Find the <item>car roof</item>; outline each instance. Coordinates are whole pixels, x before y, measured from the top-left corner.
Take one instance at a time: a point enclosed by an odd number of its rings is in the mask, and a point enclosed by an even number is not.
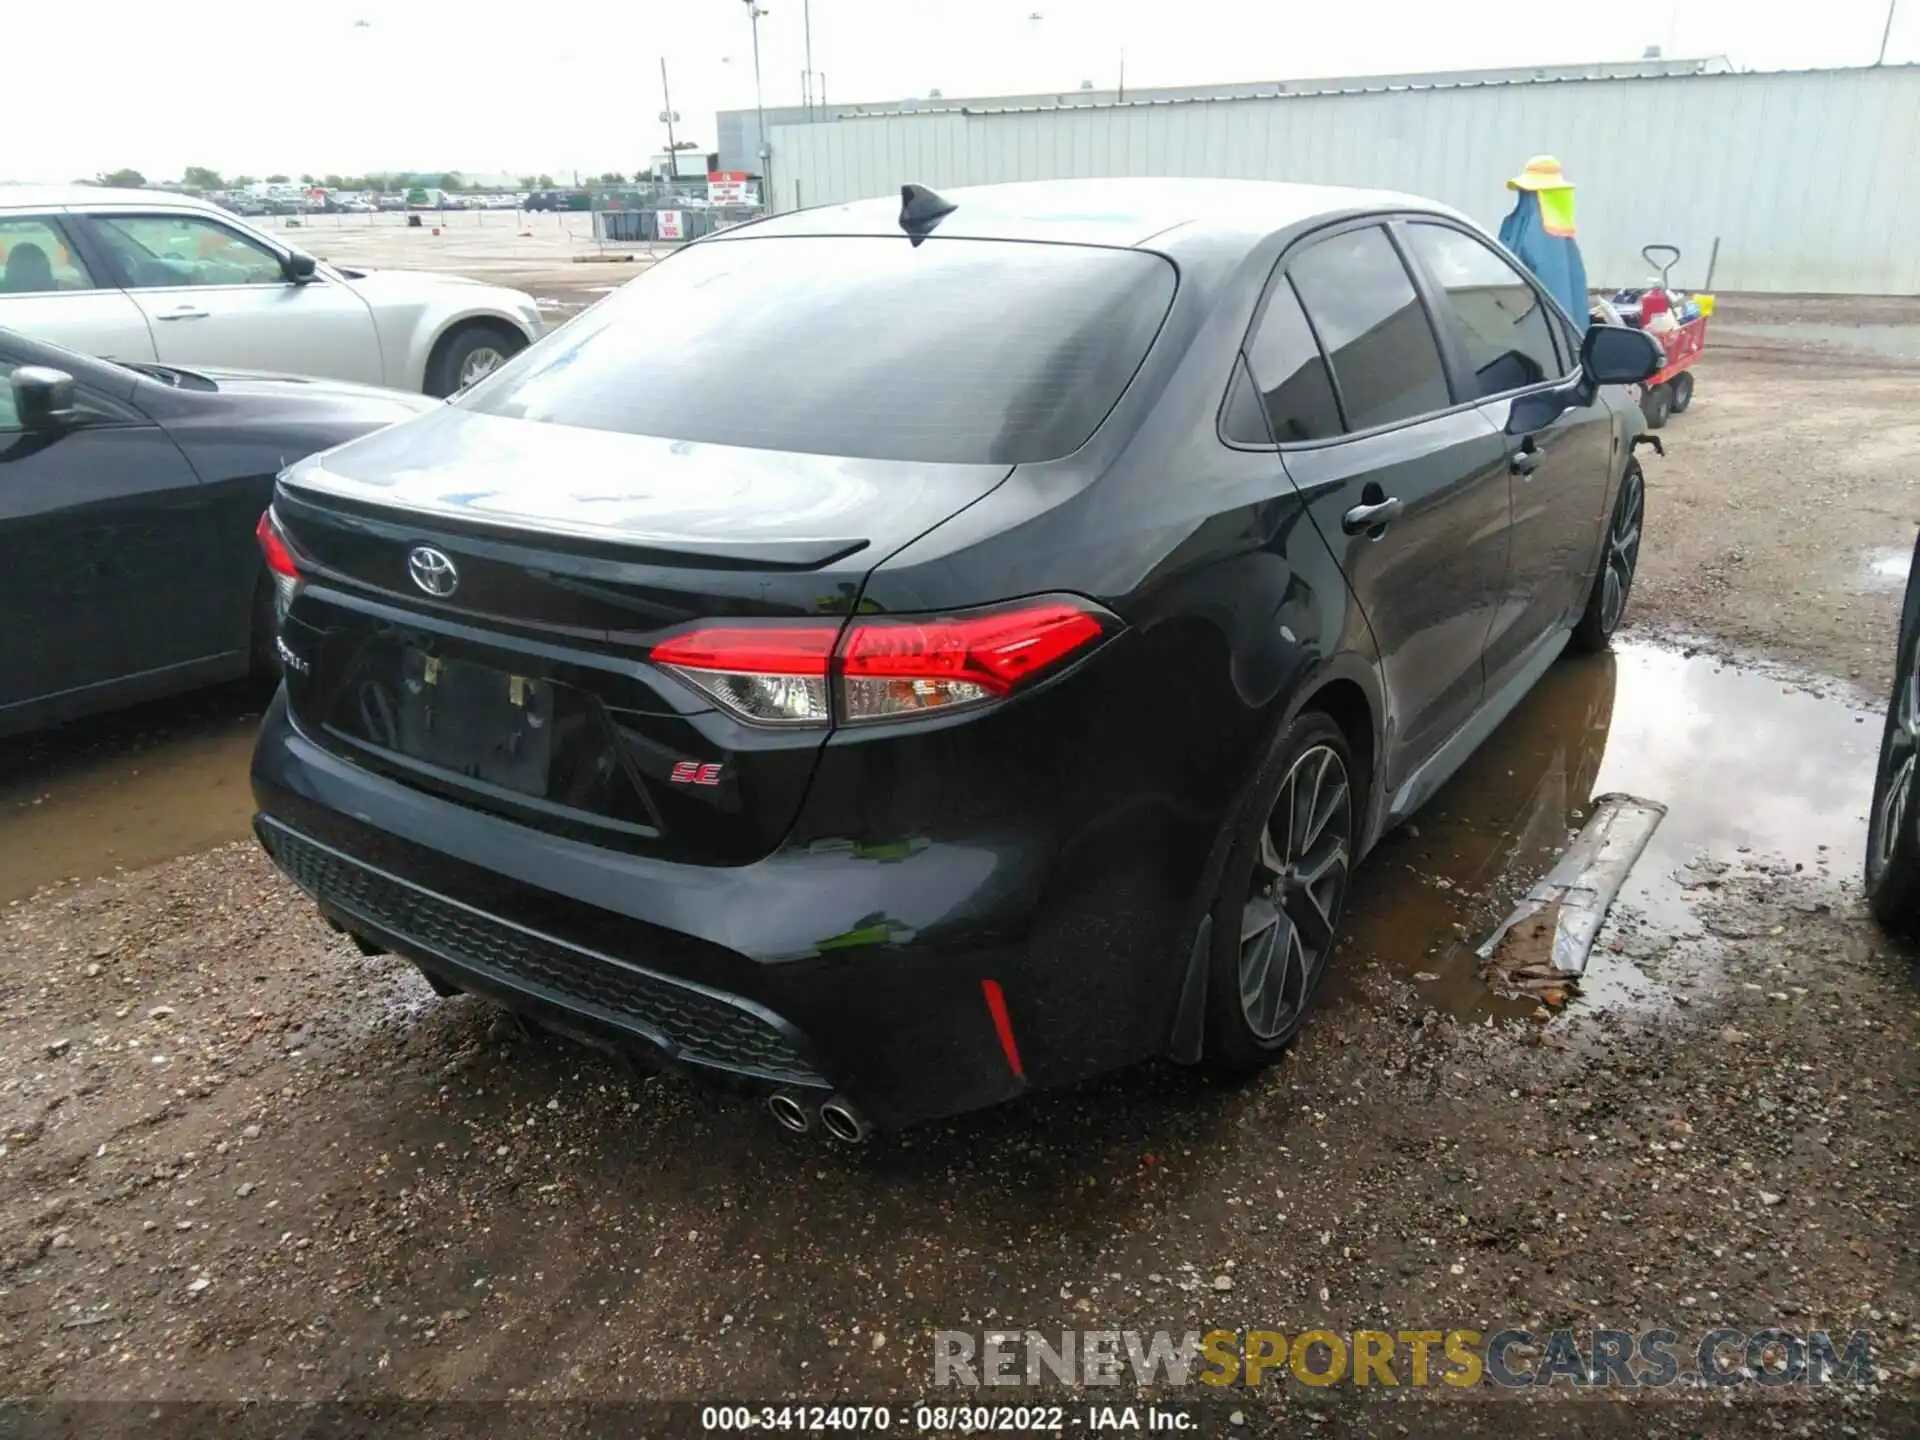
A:
[[[134,206],[212,210],[219,208],[204,200],[177,192],[142,189],[122,189],[85,185],[60,186],[0,186],[0,212],[19,209],[43,210],[82,209],[106,206]]]
[[[937,237],[1041,241],[1131,247],[1165,248],[1203,239],[1215,243],[1239,235],[1249,246],[1268,235],[1313,221],[1364,212],[1419,210],[1464,219],[1452,208],[1414,196],[1388,191],[1268,181],[1158,177],[1021,182],[946,189],[938,193],[957,207],[932,229]],[[715,239],[802,235],[899,234],[900,199],[889,197],[784,213],[721,233]]]

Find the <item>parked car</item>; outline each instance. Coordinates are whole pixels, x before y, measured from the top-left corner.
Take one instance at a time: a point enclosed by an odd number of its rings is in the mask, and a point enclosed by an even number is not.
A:
[[[1907,580],[1896,647],[1894,679],[1885,719],[1870,813],[1865,871],[1866,894],[1871,913],[1885,928],[1910,936],[1920,932],[1920,809],[1914,805],[1916,769],[1920,767],[1920,538],[1916,540]]]
[[[1496,242],[1444,206],[1375,192],[1241,182],[1121,181],[990,187],[783,214],[690,245],[442,409],[288,469],[275,491],[268,548],[290,598],[286,686],[267,714],[252,766],[260,838],[335,924],[416,961],[438,988],[484,993],[554,1025],[768,1085],[781,1122],[845,1137],[980,1106],[1157,1054],[1238,1072],[1270,1061],[1302,1026],[1335,944],[1353,864],[1434,791],[1572,642],[1603,648],[1622,619],[1641,544],[1640,412],[1621,387],[1653,373],[1659,349],[1644,333],[1600,326],[1581,335]]]
[[[0,607],[9,635],[0,652],[0,736],[274,667],[273,593],[255,544],[255,528],[277,471],[287,460],[349,440],[436,404],[421,396],[342,384],[159,366],[124,367],[0,331]]]
[[[171,193],[73,188],[0,190],[0,326],[108,358],[189,366],[211,365],[299,373],[446,395],[483,375],[543,333],[535,300],[518,291],[418,271],[356,271],[321,262],[210,203]]]

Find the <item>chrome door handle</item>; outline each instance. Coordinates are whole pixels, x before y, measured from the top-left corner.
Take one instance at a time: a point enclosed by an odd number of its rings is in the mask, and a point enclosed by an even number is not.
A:
[[[1388,498],[1380,502],[1354,506],[1345,512],[1342,518],[1342,528],[1348,535],[1356,535],[1369,531],[1378,531],[1403,513],[1403,502],[1397,498]]]
[[[183,307],[174,311],[161,314],[153,318],[165,321],[206,318],[211,314],[207,311]]]

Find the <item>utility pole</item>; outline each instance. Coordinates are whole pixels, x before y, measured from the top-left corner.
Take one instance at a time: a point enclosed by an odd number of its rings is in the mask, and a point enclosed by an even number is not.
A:
[[[1886,21],[1883,29],[1883,33],[1875,66],[1884,66],[1887,48],[1896,7],[1899,0],[1889,0]]]
[[[813,63],[811,49],[810,10],[810,0],[803,0],[803,21],[806,69],[803,75],[803,102],[808,109],[809,124],[814,120],[813,78]]]
[[[667,65],[663,55],[660,62],[662,79],[664,108],[659,116],[665,126],[668,140],[669,180],[678,180],[677,152],[675,145],[674,123],[680,117],[672,110],[668,82]]]
[[[758,41],[758,19],[767,12],[759,7],[755,0],[744,0],[749,12],[753,41],[754,69],[756,100],[756,121],[759,144],[760,173],[763,189],[762,203],[770,213],[774,207],[774,200],[770,160],[770,148],[765,126],[761,76],[760,49]]]

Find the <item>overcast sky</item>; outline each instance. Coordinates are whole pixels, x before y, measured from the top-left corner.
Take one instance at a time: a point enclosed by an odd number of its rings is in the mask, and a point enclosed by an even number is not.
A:
[[[0,147],[0,177],[61,182],[128,164],[153,179],[176,178],[189,163],[260,175],[441,167],[479,172],[636,170],[662,148],[660,58],[667,58],[679,135],[713,147],[715,110],[754,104],[753,46],[745,0],[567,0],[563,3],[450,7],[438,0],[308,0],[281,6],[252,0],[197,0],[189,12],[168,5],[115,7],[113,48],[91,46],[77,59],[72,10],[59,4],[14,4],[4,21],[9,127]],[[1179,0],[811,0],[813,58],[830,102],[896,100],[940,88],[951,96],[1112,86],[1124,55],[1129,87],[1635,58],[1650,44],[1678,57],[1726,54],[1740,67],[1771,69],[1871,63],[1879,46],[1888,0],[1823,0],[1819,5],[1767,5],[1761,0],[1613,0],[1598,6],[1541,4],[1541,0]],[[767,105],[801,100],[804,0],[762,0],[761,73]],[[1920,61],[1920,0],[1898,0],[1888,62]]]

